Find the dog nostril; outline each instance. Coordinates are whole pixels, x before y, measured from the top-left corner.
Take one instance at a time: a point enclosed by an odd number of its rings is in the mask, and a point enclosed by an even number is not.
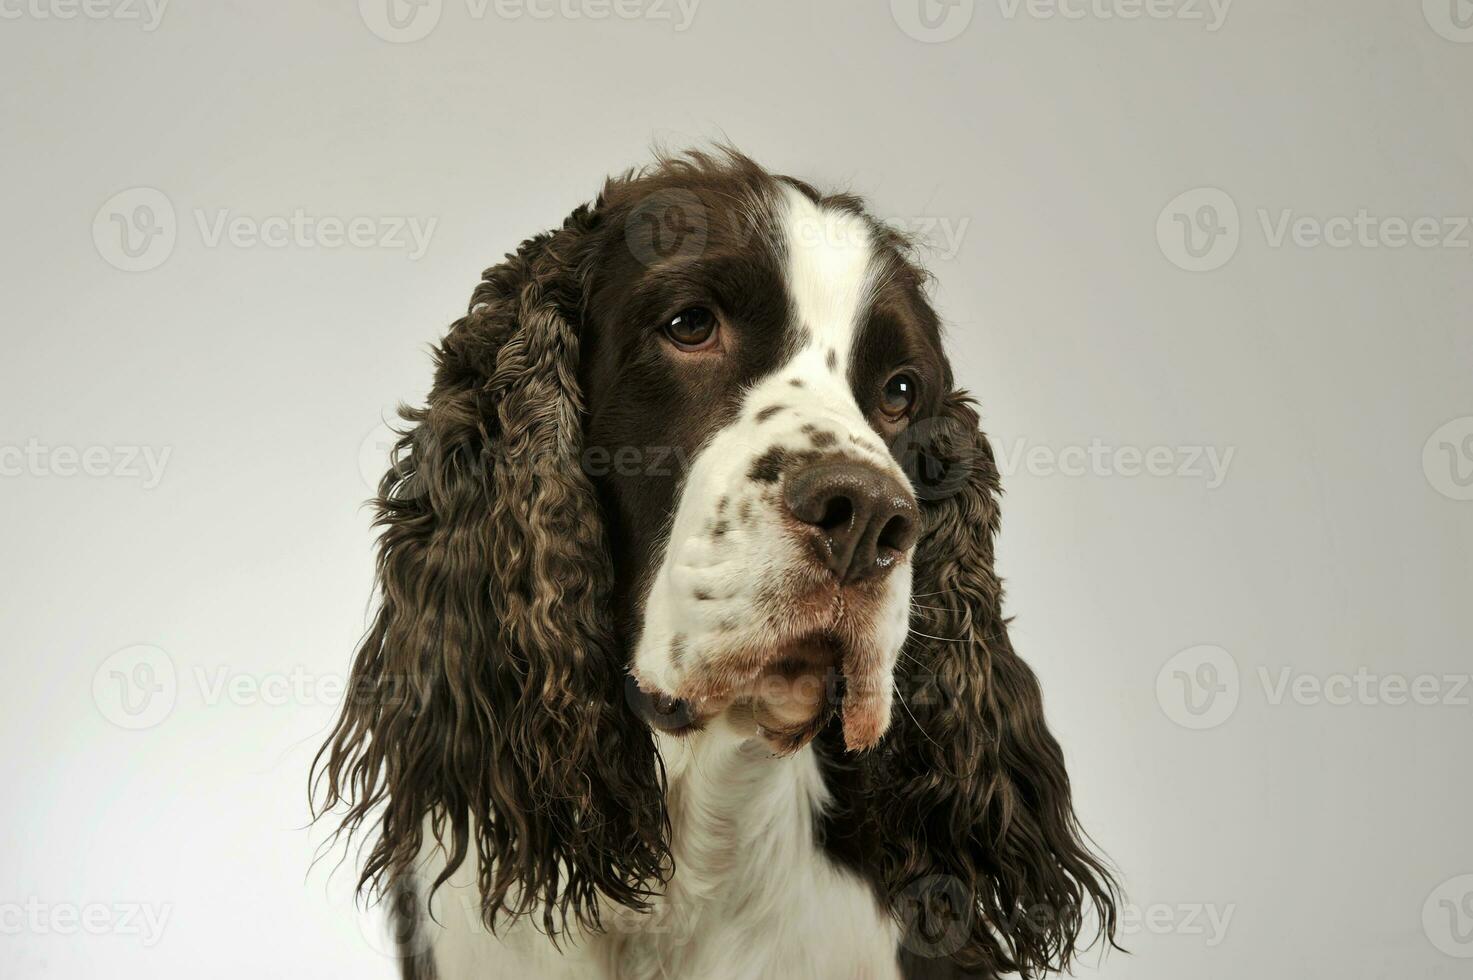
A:
[[[902,552],[909,548],[914,540],[914,524],[908,517],[901,515],[895,515],[885,524],[878,538],[877,543],[880,548],[887,548]]]
[[[854,511],[853,502],[846,496],[833,496],[826,501],[821,515],[818,521],[814,522],[815,526],[825,531],[833,531],[847,526],[852,520]]]
[[[909,489],[891,473],[867,463],[838,456],[819,460],[787,474],[783,491],[789,513],[801,526],[799,533],[813,546],[815,555],[844,585],[884,573],[896,565],[896,554],[905,552],[915,543],[917,510]]]

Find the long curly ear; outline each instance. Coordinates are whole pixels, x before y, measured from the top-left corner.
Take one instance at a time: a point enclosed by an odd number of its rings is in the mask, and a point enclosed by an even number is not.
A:
[[[609,627],[612,572],[601,512],[581,460],[583,403],[577,376],[579,287],[570,271],[576,247],[592,218],[581,208],[559,230],[528,241],[504,263],[485,272],[466,316],[455,323],[438,348],[436,378],[426,408],[401,412],[413,427],[402,436],[377,494],[379,611],[357,653],[342,716],[314,764],[312,786],[325,810],[346,806],[338,833],[352,837],[366,822],[377,829],[359,884],[374,897],[416,865],[430,834],[446,854],[439,885],[474,852],[486,924],[541,908],[540,926],[551,935],[566,929],[570,916],[587,928],[599,929],[599,897],[640,910],[670,867],[661,771],[650,732],[630,714],[624,695],[624,664]]]
[[[925,525],[916,552],[912,632],[897,675],[901,703],[889,733],[874,753],[835,766],[837,808],[828,827],[835,848],[884,889],[904,931],[902,960],[907,976],[992,976],[1014,972],[1029,977],[1069,968],[1092,904],[1101,936],[1113,944],[1118,890],[1103,862],[1091,852],[1075,817],[1062,752],[1045,724],[1041,693],[1034,673],[1012,649],[1001,609],[1003,590],[993,568],[999,486],[994,456],[967,397],[952,393],[940,417],[915,425],[900,449],[920,499]]]

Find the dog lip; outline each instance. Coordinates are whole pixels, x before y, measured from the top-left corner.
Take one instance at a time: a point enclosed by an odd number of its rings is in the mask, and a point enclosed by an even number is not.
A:
[[[635,712],[652,727],[669,734],[681,734],[698,728],[702,722],[696,705],[690,700],[668,694],[638,680],[631,675],[630,700]]]
[[[839,638],[827,631],[820,631],[784,645],[763,669],[763,674],[777,674],[788,677],[812,673],[823,674],[842,665],[844,650]]]

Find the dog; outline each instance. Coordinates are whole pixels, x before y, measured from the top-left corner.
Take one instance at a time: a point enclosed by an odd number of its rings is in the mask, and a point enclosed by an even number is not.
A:
[[[1119,893],[1110,869],[1078,827],[1062,752],[1045,723],[1038,682],[1010,644],[994,562],[999,475],[970,396],[957,389],[915,247],[850,194],[826,194],[723,148],[668,156],[608,180],[597,198],[484,273],[467,310],[436,348],[436,376],[425,407],[401,410],[407,424],[377,494],[379,607],[353,662],[349,697],[313,768],[315,814],[334,813],[337,835],[366,835],[360,888],[387,901],[403,977],[812,978],[978,977],[1063,971],[1095,938],[1113,946]]]

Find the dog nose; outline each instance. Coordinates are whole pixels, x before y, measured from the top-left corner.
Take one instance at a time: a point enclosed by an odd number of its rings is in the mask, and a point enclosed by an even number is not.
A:
[[[911,490],[895,477],[871,465],[841,460],[818,461],[790,474],[783,494],[788,511],[803,525],[821,561],[845,584],[888,572],[917,539],[918,513]]]

